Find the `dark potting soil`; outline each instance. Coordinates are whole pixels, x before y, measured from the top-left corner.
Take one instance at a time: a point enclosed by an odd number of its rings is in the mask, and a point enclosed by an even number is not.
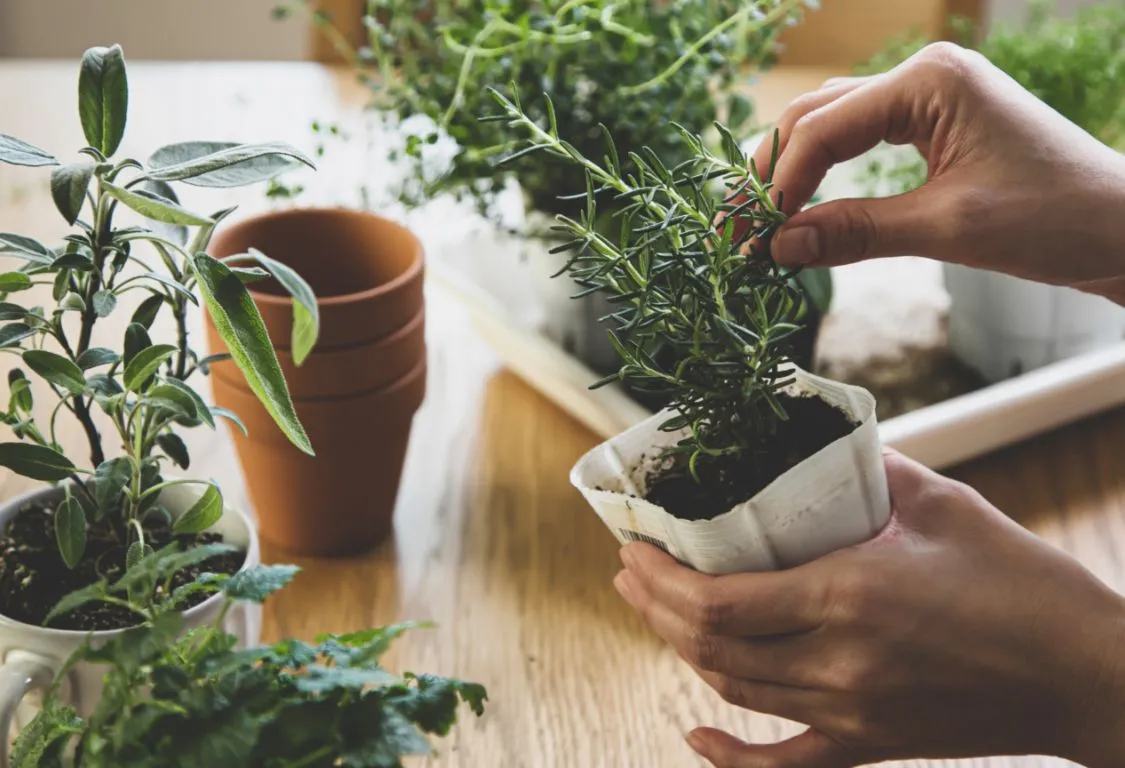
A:
[[[51,609],[66,595],[103,579],[113,583],[124,574],[126,549],[106,520],[90,525],[85,556],[74,570],[68,569],[58,552],[54,528],[54,509],[37,503],[26,506],[14,517],[0,537],[0,614],[20,622],[41,626]],[[136,625],[140,618],[125,607],[95,602],[53,620],[50,626],[59,629],[94,631],[125,628]],[[156,551],[176,541],[185,549],[222,541],[221,537],[213,533],[178,535],[163,521],[150,519],[145,525],[146,540]],[[234,552],[216,557],[177,573],[172,580],[173,588],[192,582],[204,572],[235,574],[245,562],[245,552]],[[198,593],[186,599],[180,607],[185,610],[205,600],[210,595]]]
[[[851,433],[858,425],[843,412],[818,398],[809,396],[800,397],[782,396],[780,400],[790,419],[780,423],[778,433],[769,440],[769,453],[737,460],[733,458],[701,463],[699,467],[700,482],[696,482],[680,463],[658,470],[655,477],[650,478],[647,500],[662,507],[677,518],[687,520],[709,520],[754,496],[778,477],[832,442]]]

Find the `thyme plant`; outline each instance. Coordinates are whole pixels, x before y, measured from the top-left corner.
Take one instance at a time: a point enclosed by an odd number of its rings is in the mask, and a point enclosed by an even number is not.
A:
[[[131,566],[152,550],[146,541],[146,524],[159,517],[179,535],[205,531],[221,517],[223,505],[219,487],[203,479],[165,480],[162,473],[172,464],[186,471],[191,461],[179,429],[215,425],[219,417],[239,423],[235,415],[207,403],[187,381],[222,356],[202,356],[189,341],[187,313],[202,301],[252,389],[294,444],[309,453],[313,451],[296,415],[266,328],[243,283],[273,276],[295,296],[294,357],[302,360],[315,342],[318,326],[316,300],[307,284],[290,269],[257,252],[219,261],[205,253],[214,228],[233,208],[202,216],[181,205],[171,184],[180,182],[201,187],[233,187],[268,180],[299,165],[313,165],[303,154],[284,144],[243,145],[215,142],[187,142],[161,147],[145,162],[117,155],[125,132],[129,96],[125,61],[120,47],[89,49],[82,59],[79,81],[79,115],[87,145],[78,151],[79,158],[64,164],[44,149],[0,133],[0,163],[51,169],[50,186],[56,208],[73,230],[57,247],[15,233],[0,233],[0,254],[23,262],[0,277],[0,353],[21,359],[8,373],[9,398],[0,416],[18,440],[0,443],[0,465],[35,480],[64,483],[65,495],[54,516],[59,555],[69,569],[83,561],[89,528],[101,525],[120,546],[121,559]],[[65,410],[81,424],[88,444],[89,466],[83,466],[66,455],[58,437],[57,418]],[[207,485],[197,504],[174,520],[158,503],[160,490],[183,482]],[[93,346],[99,322],[122,313],[133,296],[142,296],[116,348]],[[43,379],[55,398],[48,415],[36,412],[30,377]],[[34,286],[50,286],[54,304],[43,308],[18,299]],[[149,335],[161,315],[174,324],[174,339],[166,343]],[[116,215],[126,208],[144,217],[144,226],[119,226]],[[102,432],[108,428],[114,445],[107,445]]]
[[[518,141],[504,125],[477,120],[492,105],[486,87],[498,83],[514,83],[530,116],[542,123],[550,99],[562,132],[586,155],[597,155],[602,140],[597,121],[606,120],[619,145],[628,150],[649,146],[670,162],[686,159],[685,148],[664,129],[669,120],[687,125],[709,125],[721,115],[735,132],[745,129],[752,119],[752,103],[732,86],[772,63],[778,36],[812,0],[668,0],[393,0],[367,0],[365,19],[366,43],[357,50],[339,32],[315,0],[284,3],[281,16],[303,5],[373,92],[372,108],[420,126],[409,137],[405,153],[414,169],[399,194],[411,206],[445,192],[472,198],[486,211],[510,178],[518,179],[531,209],[548,213],[573,213],[559,192],[580,191],[583,178],[569,162],[550,156],[513,158],[501,169],[494,162],[499,152],[509,151]],[[450,169],[436,176],[424,168],[425,148],[443,135],[458,145]]]
[[[379,661],[393,641],[420,624],[402,624],[345,634],[321,636],[314,645],[295,639],[246,650],[235,650],[236,638],[222,630],[223,619],[236,602],[260,603],[288,584],[299,569],[285,564],[252,568],[233,575],[203,574],[154,605],[134,605],[146,618],[143,624],[97,646],[87,642],[69,659],[35,719],[19,735],[11,757],[12,768],[327,768],[334,766],[400,768],[404,756],[432,753],[427,735],[447,735],[463,702],[479,717],[488,695],[481,685],[430,675],[393,675]],[[85,720],[59,699],[59,687],[72,667],[83,662],[105,667],[105,689],[91,716]],[[226,604],[214,624],[184,632],[178,605],[188,593],[221,594]],[[126,578],[134,581],[167,579],[192,553],[169,548],[143,558]],[[54,610],[62,614],[106,593],[105,586],[69,597]],[[112,588],[126,601],[127,589]]]
[[[623,363],[618,371],[594,386],[617,380],[665,395],[675,415],[661,426],[666,431],[688,430],[685,438],[668,453],[683,460],[693,477],[722,485],[735,502],[741,489],[754,484],[772,463],[755,460],[775,450],[772,441],[788,416],[782,391],[792,380],[789,340],[801,327],[795,320],[803,299],[791,273],[772,260],[768,247],[773,234],[786,218],[770,194],[777,153],[777,134],[770,166],[763,175],[749,160],[728,128],[717,123],[723,151],[714,154],[699,135],[677,125],[685,159],[671,165],[648,146],[623,157],[608,130],[603,128],[603,159],[598,163],[562,137],[549,99],[543,125],[527,113],[515,91],[511,97],[490,91],[501,111],[491,117],[523,135],[525,145],[503,159],[506,163],[541,153],[567,163],[586,174],[585,208],[576,218],[559,214],[560,230],[570,238],[559,250],[571,253],[565,271],[587,292],[604,292],[617,309],[605,319]],[[620,233],[612,237],[595,224],[601,199],[611,199]],[[663,359],[651,353],[655,345],[674,353]],[[715,196],[716,183],[729,191]]]

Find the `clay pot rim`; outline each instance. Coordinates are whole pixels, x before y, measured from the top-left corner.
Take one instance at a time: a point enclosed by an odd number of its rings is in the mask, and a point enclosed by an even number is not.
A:
[[[415,365],[406,373],[385,385],[343,396],[337,396],[306,398],[290,398],[295,405],[307,405],[312,406],[341,404],[353,402],[372,397],[397,394],[413,384],[415,380],[426,373],[428,366],[428,357],[424,354]],[[256,394],[246,386],[240,383],[221,378],[223,384],[236,390],[245,396],[257,398]]]
[[[367,301],[397,292],[420,277],[423,271],[424,250],[420,240],[410,229],[391,219],[377,214],[341,207],[300,207],[264,213],[244,218],[232,223],[230,228],[287,218],[297,214],[312,214],[377,220],[402,230],[412,244],[413,258],[411,264],[404,272],[387,282],[357,292],[325,297],[317,296],[317,304],[321,309]],[[288,294],[283,296],[255,291],[249,285],[247,289],[255,302],[276,307],[289,306],[293,300]]]

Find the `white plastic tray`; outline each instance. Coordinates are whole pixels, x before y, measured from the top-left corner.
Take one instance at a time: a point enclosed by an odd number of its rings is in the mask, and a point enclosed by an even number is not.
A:
[[[892,418],[879,425],[882,442],[937,470],[948,467],[1125,403],[1125,342],[1048,366],[994,385]],[[587,386],[600,377],[541,335],[519,328],[489,296],[442,265],[430,263],[430,281],[465,303],[480,333],[492,345],[506,366],[605,440],[653,415],[615,385],[592,391]]]

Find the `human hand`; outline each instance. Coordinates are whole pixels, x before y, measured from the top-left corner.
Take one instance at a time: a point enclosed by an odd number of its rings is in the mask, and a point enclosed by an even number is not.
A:
[[[835,79],[794,102],[779,120],[780,155],[773,182],[791,219],[774,237],[772,254],[780,264],[828,267],[877,257],[916,255],[993,270],[1043,282],[1076,287],[1125,303],[1125,159],[1045,105],[979,54],[948,43],[933,44],[889,72],[871,77]],[[866,152],[881,142],[914,145],[928,162],[929,181],[917,190],[885,199],[850,199],[824,203],[800,212],[832,166]],[[754,154],[758,169],[769,168],[772,134]]]
[[[807,724],[811,729],[793,739],[773,745],[750,745],[720,731],[701,727],[688,736],[692,748],[720,768],[848,768],[895,758],[979,756],[1005,754],[1052,754],[1095,766],[1125,765],[1125,601],[1071,559],[1013,523],[968,486],[940,476],[892,452],[885,460],[895,514],[878,538],[787,571],[711,577],[687,568],[652,546],[631,543],[621,550],[625,565],[614,584],[629,603],[729,703]]]

